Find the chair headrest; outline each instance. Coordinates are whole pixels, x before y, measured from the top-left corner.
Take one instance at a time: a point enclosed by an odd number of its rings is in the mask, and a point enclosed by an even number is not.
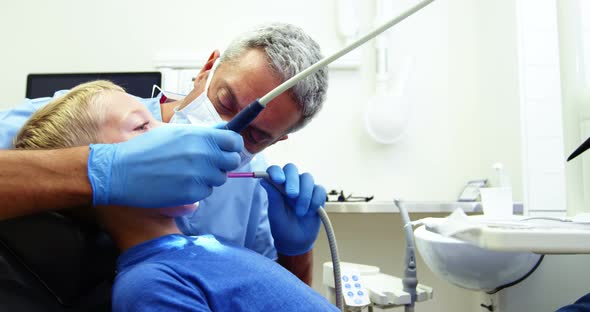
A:
[[[96,226],[80,222],[72,218],[59,213],[42,213],[36,215],[7,220],[0,222],[0,243],[16,257],[23,266],[34,275],[49,292],[63,305],[73,305],[81,297],[95,288],[106,280],[111,280],[114,276],[116,259],[118,252],[110,237]]]

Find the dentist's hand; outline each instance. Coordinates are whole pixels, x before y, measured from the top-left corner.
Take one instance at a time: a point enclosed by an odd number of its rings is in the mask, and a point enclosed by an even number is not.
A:
[[[239,153],[243,148],[242,136],[231,131],[185,125],[168,124],[154,129],[125,142],[114,144],[91,144],[88,162],[88,175],[93,191],[93,205],[120,205],[149,208],[170,207],[194,203],[210,195],[213,186],[222,185],[227,179],[226,172],[238,168],[240,161]]]
[[[311,250],[318,235],[321,222],[317,213],[318,208],[324,205],[326,198],[326,192],[323,187],[314,183],[314,179],[309,173],[299,174],[297,167],[292,164],[288,164],[282,168],[275,166],[271,166],[267,170],[271,180],[279,187],[284,187],[285,195],[281,194],[270,182],[262,179],[261,184],[267,192],[269,201],[268,214],[272,236],[278,253],[288,256],[294,256],[304,254]]]

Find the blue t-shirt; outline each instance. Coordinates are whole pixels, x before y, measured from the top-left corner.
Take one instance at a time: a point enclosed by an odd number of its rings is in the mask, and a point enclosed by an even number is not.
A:
[[[577,300],[575,303],[561,308],[556,311],[557,312],[590,312],[590,294],[586,294],[586,295]]]
[[[268,205],[267,194],[256,179],[229,179],[224,185],[214,188],[211,195],[200,202],[200,207],[192,214],[176,218],[178,227],[184,234],[191,235],[211,234],[235,245],[246,247],[274,260],[277,256],[274,241],[270,232],[267,210]],[[22,104],[12,109],[0,111],[0,149],[7,149],[12,147],[14,137],[23,125],[34,112],[55,98],[68,92],[63,90],[55,93],[53,98],[26,99]],[[158,120],[162,120],[159,100],[161,95],[154,98],[145,99],[137,98],[152,114]],[[266,171],[267,165],[263,157],[257,156],[252,161],[236,171]]]
[[[336,307],[277,263],[250,250],[221,243],[211,235],[193,237],[177,234],[172,234],[148,241],[130,248],[119,257],[117,265],[118,272],[113,289],[113,311],[292,311],[339,311]]]

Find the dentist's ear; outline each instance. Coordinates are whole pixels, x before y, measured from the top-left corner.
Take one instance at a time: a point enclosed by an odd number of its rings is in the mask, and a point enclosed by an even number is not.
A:
[[[288,135],[284,135],[271,144],[269,145],[273,145],[281,141],[287,140],[288,139]]]
[[[209,70],[213,67],[214,62],[220,57],[220,51],[216,49],[217,50],[214,50],[200,71],[200,73],[202,73]]]
[[[204,65],[199,72],[197,76],[194,80],[194,86],[196,87],[202,81],[206,81],[208,72],[213,66],[215,62],[220,56],[220,51],[216,49],[212,53]]]

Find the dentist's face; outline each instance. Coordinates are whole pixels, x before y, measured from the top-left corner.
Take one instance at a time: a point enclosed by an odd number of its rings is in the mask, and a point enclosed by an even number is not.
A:
[[[271,68],[264,52],[253,49],[246,52],[235,61],[221,64],[214,73],[208,92],[208,96],[222,119],[228,121],[249,104],[258,98],[260,98],[279,85],[282,81]],[[286,139],[288,131],[300,120],[302,113],[300,106],[294,101],[289,92],[285,92],[270,102],[257,118],[245,129],[240,133],[243,137],[245,146],[251,153],[257,153],[278,141]],[[197,91],[203,92],[205,83],[203,79],[196,84],[195,89],[201,88]]]

